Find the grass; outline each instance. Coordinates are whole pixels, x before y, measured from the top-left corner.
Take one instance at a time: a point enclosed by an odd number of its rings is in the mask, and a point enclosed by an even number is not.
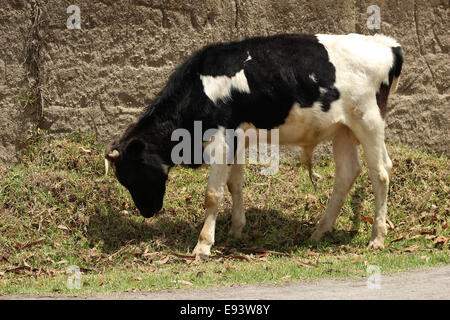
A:
[[[178,167],[170,172],[163,212],[147,220],[139,215],[128,193],[111,174],[104,178],[103,145],[92,136],[76,134],[54,140],[44,133],[30,139],[18,163],[0,175],[0,294],[23,293],[60,293],[73,294],[133,290],[154,290],[177,287],[196,287],[242,283],[268,282],[277,283],[298,279],[356,277],[367,276],[367,265],[378,265],[383,273],[449,264],[449,195],[450,175],[448,158],[438,157],[401,146],[388,146],[394,164],[388,206],[388,216],[392,224],[387,237],[385,250],[374,252],[366,248],[371,232],[370,218],[373,214],[373,193],[366,168],[357,180],[336,224],[334,233],[317,243],[308,240],[316,222],[324,212],[333,185],[334,165],[332,160],[321,158],[313,169],[323,177],[317,181],[317,191],[312,187],[305,169],[297,166],[291,158],[281,163],[279,172],[272,176],[262,176],[257,165],[247,165],[244,189],[247,222],[242,241],[228,239],[231,202],[228,194],[221,206],[216,231],[216,243],[212,251],[213,257],[203,263],[189,257],[196,243],[204,218],[203,204],[207,167],[196,170]],[[66,284],[69,276],[66,271],[70,265],[80,266],[82,274],[82,289],[69,289]]]

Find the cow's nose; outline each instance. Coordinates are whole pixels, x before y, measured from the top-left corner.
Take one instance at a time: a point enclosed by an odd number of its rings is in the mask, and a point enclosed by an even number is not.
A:
[[[145,217],[146,218],[148,218],[153,217],[158,210],[154,210],[153,208],[143,208],[145,209],[140,209],[140,211],[141,215]]]

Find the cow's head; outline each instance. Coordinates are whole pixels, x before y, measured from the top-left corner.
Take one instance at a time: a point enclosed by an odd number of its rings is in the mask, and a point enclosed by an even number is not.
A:
[[[152,148],[150,144],[138,138],[131,138],[126,140],[116,140],[112,142],[106,147],[105,154],[105,159],[106,175],[108,170],[108,164],[111,163],[115,166],[115,173],[118,180],[121,184],[129,190],[136,206],[144,217],[151,217],[162,208],[166,182],[168,175],[168,166],[166,166],[156,152]]]

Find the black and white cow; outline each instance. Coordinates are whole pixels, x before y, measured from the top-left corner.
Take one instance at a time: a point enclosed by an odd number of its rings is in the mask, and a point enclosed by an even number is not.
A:
[[[316,144],[332,139],[336,173],[333,192],[326,211],[311,238],[317,241],[332,228],[347,195],[361,168],[357,145],[361,143],[366,156],[375,195],[375,216],[369,248],[383,248],[386,231],[386,206],[390,172],[392,164],[385,147],[384,136],[386,105],[389,93],[395,91],[403,60],[401,46],[393,39],[382,35],[366,36],[356,34],[342,35],[324,35],[284,34],[266,37],[255,37],[241,41],[209,45],[193,54],[173,72],[165,86],[135,124],[130,125],[122,137],[107,145],[105,158],[114,165],[117,178],[130,192],[137,207],[144,217],[150,217],[162,208],[168,171],[174,164],[171,158],[171,150],[177,142],[171,140],[171,134],[176,129],[183,128],[193,133],[195,121],[201,121],[203,130],[214,128],[222,135],[224,130],[238,128],[279,129],[279,144],[303,146],[308,161]],[[211,164],[205,199],[206,220],[194,253],[203,257],[209,255],[214,239],[217,211],[226,183],[233,200],[231,234],[239,238],[245,223],[242,189],[243,181],[243,164]]]

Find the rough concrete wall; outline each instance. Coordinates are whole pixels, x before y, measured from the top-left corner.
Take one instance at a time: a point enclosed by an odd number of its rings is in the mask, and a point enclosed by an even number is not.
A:
[[[257,35],[265,35],[286,32],[325,33],[377,33],[366,28],[367,6],[377,4],[381,9],[381,32],[396,37],[404,47],[405,65],[398,93],[391,98],[387,124],[387,138],[391,141],[399,141],[429,151],[450,155],[448,143],[450,123],[449,92],[449,1],[404,0],[400,1],[344,0],[340,1],[272,0],[187,0],[181,1],[147,0],[59,1],[55,0],[13,1],[0,0],[2,5],[0,27],[8,36],[0,39],[0,72],[3,64],[8,66],[8,79],[0,78],[1,134],[0,159],[11,159],[19,138],[26,134],[24,122],[29,123],[30,116],[23,116],[14,97],[31,86],[24,82],[26,66],[21,64],[26,55],[23,36],[30,27],[30,9],[34,2],[42,11],[41,58],[39,72],[42,115],[41,127],[57,134],[78,130],[95,132],[105,141],[124,130],[138,115],[164,84],[173,68],[191,53],[205,44]],[[77,4],[81,10],[81,30],[66,29],[67,6]]]
[[[25,102],[31,94],[30,89],[33,85],[35,80],[32,75],[28,73],[30,64],[26,63],[27,57],[27,44],[29,44],[29,38],[31,27],[31,15],[24,2],[20,1],[16,1],[0,0],[0,164],[12,159],[15,153],[17,148],[26,137],[30,134],[36,114],[35,106]]]
[[[397,38],[404,48],[405,60],[399,87],[397,93],[390,97],[386,136],[388,140],[405,143],[426,151],[432,151],[438,154],[450,155],[450,71],[449,58],[450,38],[449,1],[435,0],[418,0],[398,1],[384,1],[379,4],[382,15],[382,32]],[[364,14],[359,14],[356,32],[364,32]],[[359,8],[365,8],[374,2],[370,0],[359,1]]]

